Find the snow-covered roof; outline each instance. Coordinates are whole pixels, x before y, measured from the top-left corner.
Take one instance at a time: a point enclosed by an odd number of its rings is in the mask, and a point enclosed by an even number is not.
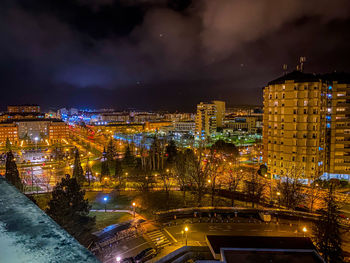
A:
[[[81,245],[71,236],[25,196],[0,176],[0,262],[12,263],[29,262],[33,263],[70,262],[98,263],[99,261],[85,248]]]

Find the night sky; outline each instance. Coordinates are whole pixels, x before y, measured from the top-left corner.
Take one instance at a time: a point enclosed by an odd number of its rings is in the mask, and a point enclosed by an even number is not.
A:
[[[36,0],[0,0],[0,82],[1,88],[0,105],[23,103],[38,103],[44,108],[66,106],[101,108],[112,107],[119,109],[132,108],[148,110],[167,110],[194,111],[196,103],[203,100],[222,99],[229,105],[262,104],[262,86],[283,73],[282,65],[287,63],[289,71],[294,70],[300,56],[307,56],[305,71],[310,72],[350,71],[350,0],[200,0],[196,1],[180,0]]]

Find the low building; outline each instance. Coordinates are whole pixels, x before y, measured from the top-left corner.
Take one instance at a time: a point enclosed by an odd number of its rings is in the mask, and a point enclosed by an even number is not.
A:
[[[6,112],[1,114],[0,115],[0,122],[8,121],[10,120],[27,119],[40,119],[45,118],[45,114],[44,113],[36,112]]]
[[[258,117],[250,116],[229,116],[224,119],[224,124],[226,128],[231,129],[234,131],[238,130],[242,130],[246,131],[250,133],[256,133],[257,130],[259,125],[261,125],[261,124],[257,122],[259,121]]]
[[[7,107],[8,112],[13,113],[40,113],[40,106],[38,105],[33,105],[27,104],[25,105],[11,105]]]
[[[173,131],[179,133],[191,133],[193,134],[195,132],[196,124],[194,121],[177,121],[173,123]]]
[[[18,126],[13,123],[0,123],[0,145],[2,146],[6,144],[7,137],[9,139],[12,144],[17,144],[19,139],[18,136]]]
[[[229,263],[240,262],[250,263],[269,262],[321,263],[325,262],[318,253],[310,238],[306,237],[282,237],[260,236],[229,236],[207,235],[206,240],[214,258],[223,262]]]
[[[129,113],[119,112],[114,112],[110,113],[104,113],[100,114],[99,119],[99,121],[104,122],[108,122],[106,123],[113,122],[126,122],[130,121],[130,118]]]
[[[155,122],[146,122],[145,125],[145,131],[149,132],[152,131],[157,131],[161,128],[169,126],[172,126],[172,122],[168,121],[159,121]]]
[[[53,142],[66,138],[68,135],[68,128],[65,122],[58,119],[21,119],[17,120],[9,120],[5,122],[0,123],[0,127],[3,127],[3,132],[4,138],[8,137],[12,143],[11,138],[13,138],[14,142],[20,140],[24,140],[39,141],[43,139],[48,139]],[[13,132],[16,132],[17,136],[14,136]]]
[[[49,139],[51,143],[57,143],[62,141],[62,140],[67,138],[69,134],[69,130],[68,126],[65,122],[59,121],[53,121],[49,123]]]

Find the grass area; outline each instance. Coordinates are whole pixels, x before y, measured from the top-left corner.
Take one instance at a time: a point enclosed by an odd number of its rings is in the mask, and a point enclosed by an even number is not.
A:
[[[106,212],[108,213],[102,212],[90,212],[89,216],[95,216],[96,218],[96,222],[95,231],[101,230],[102,229],[110,225],[119,223],[127,221],[132,219],[134,217],[128,213],[122,213]]]
[[[45,210],[47,208],[49,201],[51,198],[51,194],[49,193],[46,193],[42,194],[34,194],[33,196],[36,201],[37,205],[43,210]]]
[[[135,192],[129,192],[123,193],[121,196],[117,191],[113,191],[111,192],[86,192],[85,196],[89,201],[92,206],[92,209],[104,209],[104,202],[103,198],[106,197],[108,198],[107,204],[107,208],[110,209],[130,209],[135,196]]]

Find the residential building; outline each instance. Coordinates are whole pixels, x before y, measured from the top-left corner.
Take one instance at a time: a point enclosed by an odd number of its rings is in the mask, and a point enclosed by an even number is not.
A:
[[[217,114],[217,108],[215,104],[211,103],[205,103],[201,102],[201,103],[197,105],[196,126],[196,135],[203,139],[211,135],[215,132],[216,132],[217,126],[217,120],[216,122]]]
[[[0,122],[9,121],[9,120],[26,119],[38,119],[45,118],[45,114],[44,113],[36,112],[6,112],[1,114],[0,115]]]
[[[49,133],[49,139],[51,143],[57,143],[62,141],[62,140],[67,138],[69,134],[69,130],[68,126],[65,122],[59,121],[55,120],[57,121],[52,121],[50,122],[48,127]]]
[[[175,121],[173,124],[173,131],[179,133],[191,133],[193,134],[195,132],[196,124],[194,121]]]
[[[27,104],[29,105],[11,105],[7,107],[8,112],[13,113],[40,113],[40,106],[38,105],[31,105]]]
[[[223,125],[223,120],[225,116],[225,103],[226,102],[222,101],[215,100],[211,102],[216,105],[216,121],[217,127],[221,128],[225,125]]]
[[[18,128],[15,124],[11,123],[0,123],[0,145],[5,145],[6,143],[7,137],[13,145],[18,143]]]
[[[350,169],[350,115],[350,79],[349,74],[334,73],[325,75],[309,74],[298,71],[294,71],[268,83],[264,90],[263,144],[264,148],[263,159],[267,165],[269,173],[276,177],[282,177],[291,170],[298,171],[304,178],[313,179],[322,176],[326,178],[344,178],[349,179]]]

